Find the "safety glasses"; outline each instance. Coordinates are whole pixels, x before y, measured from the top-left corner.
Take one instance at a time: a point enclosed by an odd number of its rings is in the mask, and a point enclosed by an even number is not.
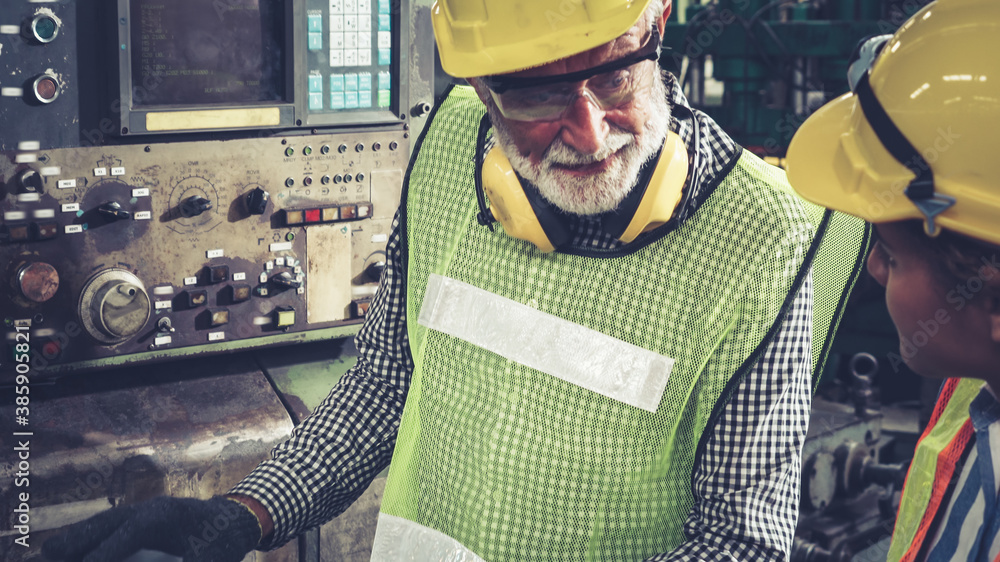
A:
[[[621,106],[633,100],[636,94],[650,87],[657,73],[647,66],[645,61],[658,60],[660,53],[660,38],[655,25],[645,44],[635,53],[587,70],[545,77],[513,77],[501,75],[484,77],[483,81],[489,90],[501,113],[507,119],[522,121],[548,121],[558,119],[578,95],[586,97],[590,102],[605,111]]]

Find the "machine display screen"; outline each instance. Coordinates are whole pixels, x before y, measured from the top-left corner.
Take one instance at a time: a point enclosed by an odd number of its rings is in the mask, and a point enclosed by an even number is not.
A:
[[[275,0],[130,0],[131,68],[133,101],[136,106],[196,106],[210,104],[234,105],[281,101],[285,98],[285,84],[283,2]]]

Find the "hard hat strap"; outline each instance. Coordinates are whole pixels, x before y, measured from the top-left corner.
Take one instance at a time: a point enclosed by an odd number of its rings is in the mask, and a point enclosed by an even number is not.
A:
[[[857,97],[866,118],[877,137],[889,153],[916,176],[904,191],[905,195],[917,206],[925,217],[925,230],[928,235],[935,236],[939,233],[939,227],[935,225],[935,217],[956,203],[955,198],[935,192],[934,175],[930,165],[915,147],[910,143],[888,115],[872,90],[869,80],[869,74],[867,70],[857,82],[854,93]]]

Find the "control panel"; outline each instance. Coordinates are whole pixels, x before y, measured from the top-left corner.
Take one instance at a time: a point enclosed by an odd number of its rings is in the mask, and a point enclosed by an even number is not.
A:
[[[413,137],[423,125],[433,96],[433,49],[429,3],[421,0],[181,0],[117,0],[93,5],[62,1],[0,0],[0,285],[0,336],[7,342],[0,360],[0,384],[13,377],[24,356],[16,350],[30,348],[30,370],[37,376],[63,376],[105,368],[351,335],[362,322],[385,263],[385,247],[398,204]]]
[[[34,367],[42,371],[93,360],[316,329],[354,322],[363,318],[384,264],[384,248],[397,207],[409,149],[409,137],[404,131],[360,132],[204,142],[45,150],[28,141],[0,157],[0,183],[3,191],[0,253],[6,266],[0,317],[6,322],[11,345],[18,326],[30,329]]]

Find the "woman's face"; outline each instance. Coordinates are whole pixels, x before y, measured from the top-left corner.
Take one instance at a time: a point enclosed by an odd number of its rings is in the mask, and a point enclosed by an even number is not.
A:
[[[900,223],[883,223],[875,226],[879,238],[867,261],[868,272],[886,289],[887,307],[899,334],[901,358],[912,370],[927,377],[940,378],[955,376],[979,378],[989,380],[1000,374],[1000,345],[994,340],[989,298],[983,291],[989,281],[996,283],[1000,271],[986,266],[979,269],[976,276],[956,281],[952,287],[943,282],[945,267],[920,239],[912,235],[907,227]]]

